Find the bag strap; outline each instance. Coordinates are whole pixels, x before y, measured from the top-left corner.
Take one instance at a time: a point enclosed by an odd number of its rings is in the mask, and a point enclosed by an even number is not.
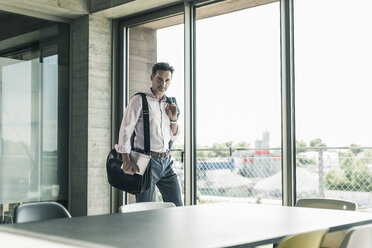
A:
[[[149,153],[150,151],[150,134],[149,115],[148,103],[147,101],[146,94],[142,92],[139,92],[134,95],[141,95],[142,99],[142,108],[144,131],[144,151]],[[178,112],[177,117],[179,116],[180,112],[175,98],[173,97],[167,97],[166,95],[166,102],[169,103],[175,103],[177,107]],[[135,132],[133,132],[131,139],[131,144],[133,148],[134,146],[134,142]],[[168,146],[169,144],[169,151],[171,148],[173,143],[170,139]]]
[[[149,116],[149,112],[148,103],[146,98],[146,94],[141,92],[136,94],[140,94],[142,98],[142,112],[143,116],[144,134],[144,151],[146,152],[150,152],[150,133]]]
[[[146,94],[141,92],[139,92],[134,95],[141,95],[142,99],[142,112],[143,116],[144,134],[144,151],[148,153],[150,153],[150,132],[149,115],[149,111],[148,104],[146,96]],[[134,143],[135,131],[133,131],[131,138],[131,144],[132,148],[134,147]]]

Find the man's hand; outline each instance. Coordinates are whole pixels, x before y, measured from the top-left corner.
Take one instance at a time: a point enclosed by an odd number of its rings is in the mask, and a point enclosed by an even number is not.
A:
[[[122,168],[123,172],[130,175],[134,175],[135,172],[139,172],[139,167],[134,163],[130,160],[130,158],[129,154],[122,154],[123,166]]]
[[[166,107],[166,112],[170,119],[171,120],[175,121],[176,119],[177,121],[177,114],[178,112],[177,107],[175,103],[169,103]]]

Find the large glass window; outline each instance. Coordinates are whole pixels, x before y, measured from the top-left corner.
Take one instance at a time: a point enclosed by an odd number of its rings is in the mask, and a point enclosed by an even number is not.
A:
[[[190,128],[196,127],[196,148],[195,179],[197,203],[225,201],[241,201],[255,203],[281,204],[282,196],[281,149],[281,103],[287,103],[290,99],[281,99],[280,56],[287,56],[280,53],[280,10],[279,1],[232,1],[214,1],[203,4],[195,1],[195,33],[187,35],[195,35],[195,58],[191,78],[195,80],[195,88],[190,89],[194,95],[186,100],[195,103],[196,119]],[[372,73],[368,69],[372,63],[371,35],[368,31],[372,19],[367,10],[372,7],[368,0],[359,0],[351,5],[346,1],[328,0],[324,1],[294,0],[294,57],[285,58],[295,63],[295,89],[296,184],[297,198],[308,197],[325,197],[355,200],[363,211],[371,207],[372,152],[369,111]],[[178,67],[184,63],[183,52],[183,31],[182,21],[169,18],[130,28],[130,34],[135,35],[137,31],[150,42],[130,38],[130,95],[146,86],[148,73],[143,74],[155,61],[164,60],[176,65],[177,84],[183,80]],[[184,155],[183,144],[176,144],[174,154],[181,169]],[[168,93],[177,97],[182,112],[183,94],[181,88],[173,87]],[[149,29],[156,30],[150,38],[147,33]],[[145,81],[136,81],[139,77],[145,76]],[[142,59],[142,53],[147,55]],[[184,170],[179,170],[180,176]]]
[[[129,73],[128,82],[129,98],[137,92],[143,92],[148,90],[151,86],[150,76],[152,66],[157,62],[168,62],[175,69],[171,83],[166,93],[167,97],[175,97],[180,111],[179,119],[178,123],[181,130],[181,134],[176,141],[172,145],[172,155],[174,162],[174,170],[177,174],[182,188],[184,179],[183,174],[183,160],[182,160],[184,144],[183,130],[184,114],[184,43],[183,33],[184,31],[183,19],[183,15],[178,15],[147,23],[129,28],[128,36],[129,44]],[[161,200],[161,196],[158,190],[154,200]]]
[[[254,6],[248,1],[229,1],[212,5],[196,8],[196,111],[197,161],[196,165],[197,199],[198,204],[223,201],[239,201],[252,203],[281,204],[281,135],[280,64],[280,10],[278,2]]]
[[[297,180],[297,198],[308,197],[318,197],[337,198],[355,201],[359,204],[359,209],[366,210],[372,208],[372,134],[371,130],[372,119],[369,113],[372,102],[370,95],[372,91],[372,38],[371,29],[372,17],[369,11],[372,7],[372,2],[368,0],[357,0],[352,2],[344,0],[294,0],[294,22],[296,98]]]
[[[25,202],[50,201],[58,201],[67,205],[68,159],[68,56],[60,51],[68,51],[69,32],[59,34],[55,36],[49,36],[52,30],[57,30],[59,25],[55,25],[39,32],[49,39],[41,39],[32,45],[19,48],[9,49],[0,56],[0,120],[1,124],[0,133],[1,140],[0,159],[0,198],[1,222],[10,223],[14,207]]]

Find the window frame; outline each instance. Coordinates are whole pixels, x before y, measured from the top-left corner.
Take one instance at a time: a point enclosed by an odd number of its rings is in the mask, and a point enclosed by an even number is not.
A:
[[[112,93],[113,97],[112,108],[112,131],[111,135],[112,145],[116,142],[124,107],[127,103],[128,99],[128,30],[130,27],[165,18],[180,14],[184,14],[184,53],[185,88],[184,92],[185,106],[185,114],[184,133],[185,155],[184,159],[185,177],[185,205],[196,205],[196,133],[195,72],[195,40],[196,8],[218,2],[222,2],[225,0],[207,0],[191,1],[185,0],[184,2],[173,5],[160,8],[113,21],[113,74]],[[293,0],[279,0],[280,4],[281,40],[281,114],[282,178],[282,204],[288,206],[293,206],[296,199],[295,146],[295,139],[294,72],[293,39]],[[118,207],[123,200],[119,191],[113,189],[111,198],[112,205]]]

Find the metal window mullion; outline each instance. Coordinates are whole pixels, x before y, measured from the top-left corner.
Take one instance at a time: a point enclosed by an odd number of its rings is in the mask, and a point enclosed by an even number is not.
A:
[[[120,97],[121,95],[120,99],[122,99],[119,104],[119,108],[120,112],[119,111],[120,120],[122,120],[124,112],[124,107],[127,106],[129,99],[129,45],[130,47],[129,40],[129,27],[125,27],[121,23],[120,28],[123,32],[121,36],[122,41],[120,47],[124,49],[120,51],[122,58],[121,60],[122,62],[121,68],[122,72],[120,75],[122,75],[120,86]],[[120,205],[124,204],[128,204],[129,198],[129,193],[124,192],[122,191],[118,191],[118,196]],[[119,133],[119,129],[118,128],[117,133]]]
[[[121,45],[120,35],[123,31],[119,31],[119,26],[118,21],[114,20],[112,23],[112,38],[111,42],[112,46],[111,53],[112,66],[111,75],[111,127],[110,148],[112,148],[116,142],[116,138],[118,133],[118,120],[119,118],[118,113],[120,108],[119,101],[120,97],[119,88],[120,82],[121,84],[120,77],[121,72],[119,68],[121,63],[120,61],[121,57],[119,52],[121,49]],[[118,208],[120,204],[118,196],[118,190],[113,187],[109,186],[110,188],[110,213],[116,213]]]
[[[42,197],[41,194],[42,194],[41,190],[42,184],[43,161],[42,157],[43,155],[43,123],[43,114],[44,105],[43,107],[44,81],[44,77],[43,75],[44,71],[44,67],[42,62],[38,62],[38,73],[39,78],[38,83],[39,96],[38,111],[39,111],[38,118],[39,125],[38,133],[39,131],[38,150],[38,201],[41,201]],[[40,51],[40,56],[42,56],[42,54]]]
[[[295,118],[294,85],[294,53],[293,30],[293,0],[280,0],[281,36],[281,78],[282,120],[282,185],[283,205],[290,206],[294,205],[296,197],[296,183],[295,177],[296,173],[295,160]]]
[[[184,165],[184,173],[185,205],[194,205],[196,202],[195,161],[196,161],[195,120],[195,87],[194,58],[195,60],[194,51],[195,22],[194,15],[194,9],[192,3],[186,0],[184,2],[184,73],[184,87],[185,100],[184,145],[185,154]]]

